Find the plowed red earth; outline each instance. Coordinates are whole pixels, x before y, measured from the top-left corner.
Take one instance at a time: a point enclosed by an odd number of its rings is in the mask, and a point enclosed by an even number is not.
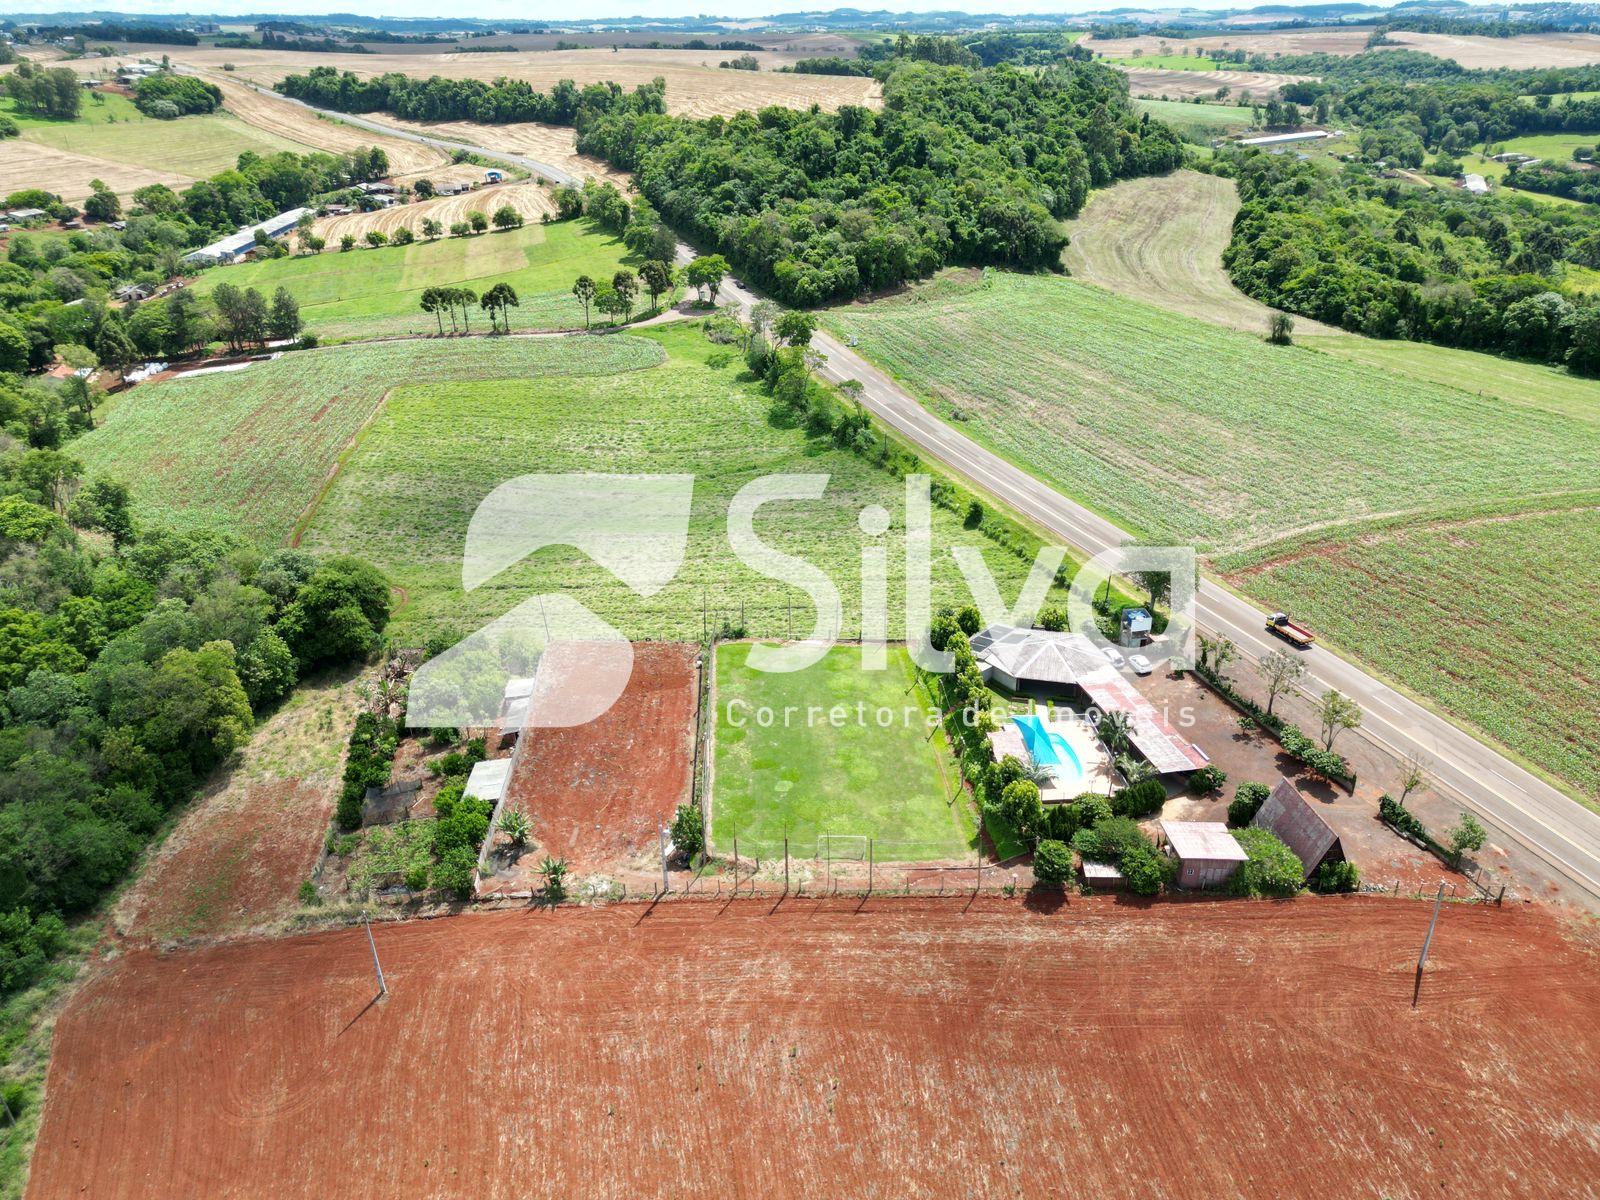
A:
[[[523,735],[507,796],[507,807],[527,814],[539,852],[566,859],[575,870],[611,865],[657,845],[659,825],[670,821],[678,805],[688,800],[693,767],[698,646],[680,643],[635,643],[631,672],[623,696],[596,720],[569,728],[532,728]],[[580,677],[585,665],[576,658],[569,670]]]
[[[1415,957],[1431,905],[1375,899],[1140,905],[1074,898],[1052,912],[1030,912],[1015,900],[845,899],[506,911],[378,928],[391,995],[376,1004],[365,933],[359,929],[188,952],[131,954],[83,989],[59,1024],[29,1197],[471,1197],[1020,1197],[1592,1196],[1599,1173],[1600,959],[1537,911],[1452,906],[1443,912],[1419,1009],[1410,1008]]]

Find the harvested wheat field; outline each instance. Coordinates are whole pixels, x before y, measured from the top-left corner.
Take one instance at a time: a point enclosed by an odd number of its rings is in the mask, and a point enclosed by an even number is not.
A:
[[[848,103],[876,107],[882,102],[880,86],[871,78],[734,71],[699,65],[702,58],[719,61],[732,53],[604,49],[519,53],[347,54],[280,51],[238,52],[202,46],[177,48],[174,57],[214,75],[226,61],[236,63],[234,77],[269,86],[291,73],[304,73],[317,66],[330,66],[368,79],[391,71],[421,77],[524,79],[542,91],[567,78],[578,83],[615,82],[629,89],[664,77],[668,112],[693,116],[727,115],[773,105],[804,109],[815,103],[829,110]]]
[[[1233,101],[1246,94],[1256,101],[1271,99],[1284,87],[1307,78],[1303,76],[1273,73],[1240,71],[1208,71],[1135,68],[1124,70],[1129,82],[1130,93],[1135,97],[1162,99],[1187,100],[1197,96],[1213,97],[1219,88],[1228,88],[1228,98]]]
[[[1467,69],[1492,69],[1502,67],[1513,69],[1564,68],[1600,63],[1600,34],[1555,32],[1523,35],[1507,38],[1430,33],[1398,32],[1389,36],[1399,47],[1419,51],[1454,60]]]
[[[1172,311],[1249,332],[1265,333],[1271,310],[1233,286],[1221,262],[1240,203],[1232,180],[1184,169],[1167,175],[1130,180],[1093,192],[1083,214],[1069,226],[1071,242],[1062,259],[1073,277]],[[1341,331],[1305,318],[1295,318],[1299,332],[1338,335]]]
[[[1270,55],[1295,55],[1319,53],[1353,55],[1365,51],[1371,28],[1349,29],[1325,28],[1295,31],[1253,32],[1247,29],[1222,34],[1176,39],[1147,34],[1132,37],[1102,39],[1088,36],[1080,44],[1109,59],[1182,53],[1201,55],[1217,49],[1242,50],[1249,54]]]
[[[433,137],[458,141],[492,150],[523,156],[556,167],[581,180],[592,178],[612,182],[625,191],[631,186],[631,177],[600,159],[578,153],[576,147],[576,129],[531,122],[494,125],[466,121],[438,123],[413,122],[391,117],[386,119],[395,126]],[[476,168],[476,178],[482,178],[482,168]]]
[[[163,956],[136,952],[84,987],[59,1023],[28,1196],[177,1199],[228,1196],[631,1197],[681,1194],[710,1176],[727,1195],[892,1197],[1219,1196],[1541,1197],[1590,1194],[1599,1164],[1599,958],[1537,910],[1452,906],[1442,914],[1419,1007],[1411,1009],[1415,956],[1430,914],[1427,904],[1354,897],[1297,901],[1142,904],[1075,898],[1032,912],[1020,900],[903,898],[678,903],[511,911],[380,927],[375,933],[390,992],[377,1003],[366,935],[361,928]]]
[[[353,680],[333,678],[304,685],[260,727],[235,762],[229,764],[162,843],[152,849],[133,887],[117,902],[112,919],[119,934],[148,943],[195,937],[212,937],[264,926],[293,910],[299,885],[308,879],[320,853],[337,797],[344,737],[356,718],[357,696]]]
[[[425,171],[447,164],[449,156],[441,150],[400,138],[388,137],[322,117],[281,97],[266,95],[214,72],[206,78],[223,91],[225,108],[249,124],[327,152],[341,154],[372,146],[380,146],[388,157],[392,174],[399,175]]]
[[[178,191],[196,182],[190,177],[171,172],[146,169],[64,151],[22,138],[0,139],[0,180],[23,182],[57,194],[70,203],[79,202],[91,194],[90,182],[95,179],[103,181],[112,191],[125,196],[144,186],[161,182]]]
[[[656,848],[659,826],[670,821],[678,805],[688,801],[694,766],[694,746],[699,670],[699,646],[680,643],[640,643],[633,646],[633,663],[624,694],[595,721],[568,728],[534,728],[522,736],[506,801],[507,808],[527,814],[538,852],[566,859],[577,871],[611,867]],[[541,667],[541,680],[553,669],[581,681],[592,669],[581,657],[568,665],[550,651]]]
[[[530,221],[536,221],[546,214],[554,216],[557,211],[548,188],[536,182],[526,181],[491,186],[454,196],[442,196],[432,200],[400,205],[367,213],[352,213],[321,218],[314,224],[314,232],[328,242],[327,250],[338,250],[341,237],[349,233],[362,242],[368,232],[376,230],[390,236],[401,227],[409,228],[420,238],[423,220],[430,218],[437,221],[447,230],[454,223],[465,221],[471,211],[478,210],[489,216],[508,203]],[[437,181],[447,178],[443,172],[428,174]]]

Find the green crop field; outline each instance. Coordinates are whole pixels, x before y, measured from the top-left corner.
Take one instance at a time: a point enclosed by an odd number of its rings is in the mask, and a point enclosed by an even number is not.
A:
[[[715,735],[710,832],[718,851],[727,852],[738,837],[741,856],[780,856],[786,838],[795,857],[817,854],[819,834],[873,837],[879,861],[913,861],[970,857],[977,836],[943,733],[929,729],[925,716],[928,699],[916,683],[905,649],[891,646],[886,670],[864,671],[856,647],[837,646],[808,670],[783,674],[757,672],[748,665],[749,643],[721,644],[716,653]],[[836,842],[835,854],[865,852]],[[771,717],[765,728],[757,718]]]
[[[126,97],[107,93],[103,104],[86,98],[79,118],[74,121],[56,121],[16,114],[11,100],[5,110],[23,128],[22,137],[64,151],[112,162],[204,178],[234,167],[240,154],[249,151],[265,155],[287,150],[305,154],[312,148],[249,125],[226,113],[190,116],[167,122],[144,116]]]
[[[1202,55],[1187,55],[1168,54],[1164,55],[1144,55],[1106,60],[1116,66],[1128,69],[1214,71],[1230,69],[1233,65]]]
[[[903,628],[904,485],[862,459],[773,421],[769,399],[743,379],[729,353],[686,324],[597,339],[612,355],[636,346],[634,358],[661,363],[645,371],[577,376],[529,369],[497,382],[453,382],[419,373],[424,382],[395,389],[308,523],[302,543],[310,550],[355,552],[381,566],[410,599],[396,618],[407,639],[473,630],[539,592],[565,591],[634,637],[695,638],[726,623],[766,637],[809,634],[813,617],[805,593],[745,566],[730,550],[726,531],[730,499],[757,477],[779,473],[821,473],[830,477],[823,500],[773,502],[757,514],[756,532],[773,545],[824,570],[841,591],[846,631],[859,632],[860,561],[865,538],[856,522],[864,507],[881,504],[893,516],[888,548],[890,629]],[[687,558],[675,581],[654,597],[641,598],[576,550],[551,547],[469,593],[461,588],[461,558],[468,521],[491,489],[524,473],[692,473],[696,480]],[[934,603],[966,603],[967,594],[946,548],[964,544],[982,549],[1006,597],[1016,596],[1026,565],[944,510],[933,510]]]
[[[1427,343],[1375,339],[1351,335],[1308,336],[1297,340],[1330,354],[1428,382],[1497,397],[1508,402],[1591,421],[1600,421],[1600,381],[1573,375],[1561,368]]]
[[[1571,783],[1592,804],[1600,804],[1600,708],[1595,689],[1600,676],[1600,639],[1594,635],[1593,616],[1600,611],[1600,492],[1553,511],[1493,512],[1364,530],[1356,537],[1316,542],[1265,555],[1229,574],[1234,583],[1267,602],[1303,617],[1327,640],[1355,652],[1363,661],[1486,732],[1525,758]]]
[[[227,529],[272,545],[284,542],[359,430],[370,420],[390,388],[417,380],[505,380],[595,372],[609,374],[653,365],[660,359],[660,348],[634,339],[475,339],[455,341],[409,341],[292,353],[236,372],[219,372],[139,386],[112,407],[102,426],[74,442],[71,450],[89,472],[126,481],[146,518],[182,527],[207,526]]]
[[[405,246],[289,257],[217,268],[204,273],[195,288],[203,295],[223,282],[271,291],[282,285],[298,298],[306,325],[326,341],[437,332],[438,318],[419,309],[421,290],[434,285],[468,286],[479,292],[496,282],[507,282],[517,291],[521,307],[511,310],[509,320],[513,331],[581,327],[584,314],[569,290],[579,274],[608,280],[623,263],[626,249],[618,238],[596,231],[584,221],[569,221],[548,225],[530,224],[519,230],[418,242]],[[487,325],[487,315],[474,309],[470,317]]]
[[[1169,100],[1141,100],[1133,101],[1137,109],[1167,123],[1187,139],[1206,141],[1229,132],[1247,129],[1254,123],[1251,108],[1216,104],[1200,104]]]
[[[919,391],[930,409],[988,446],[1138,533],[1195,544],[1233,571],[1253,561],[1241,552],[1297,534],[1360,548],[1359,565],[1318,603],[1315,570],[1331,570],[1312,556],[1298,569],[1309,582],[1290,591],[1287,573],[1241,575],[1242,586],[1265,601],[1303,614],[1341,645],[1575,785],[1570,757],[1534,732],[1568,710],[1574,693],[1596,712],[1595,673],[1570,657],[1531,656],[1529,637],[1550,627],[1536,603],[1563,574],[1551,570],[1542,541],[1517,542],[1510,522],[1501,570],[1540,581],[1525,610],[1466,582],[1484,565],[1467,552],[1450,567],[1451,534],[1437,534],[1423,547],[1368,530],[1384,530],[1396,515],[1421,520],[1474,504],[1537,512],[1594,486],[1600,455],[1600,386],[1534,367],[1396,343],[1362,343],[1350,356],[1369,354],[1386,369],[1296,345],[1285,348],[1060,278],[990,273],[981,281],[949,275],[897,299],[831,311],[826,321]],[[1459,657],[1427,608],[1382,599],[1403,589],[1450,598],[1460,640],[1488,639],[1502,623],[1519,626],[1504,649],[1506,673],[1527,690],[1519,703],[1540,711],[1523,722],[1510,719],[1509,702],[1465,704],[1464,689],[1500,687],[1493,672],[1459,675]],[[1574,622],[1569,636],[1595,642],[1585,622]],[[1372,604],[1350,603],[1364,586]]]

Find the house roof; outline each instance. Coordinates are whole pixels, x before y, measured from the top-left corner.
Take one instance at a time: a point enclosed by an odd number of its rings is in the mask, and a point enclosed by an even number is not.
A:
[[[1253,827],[1268,829],[1287,845],[1303,863],[1304,878],[1308,878],[1339,841],[1338,835],[1311,806],[1289,779],[1280,779],[1260,808],[1252,822]]]
[[[1248,860],[1248,855],[1221,822],[1186,822],[1161,820],[1160,827],[1174,853],[1182,860],[1234,861],[1241,862]]]
[[[1104,712],[1117,711],[1127,714],[1132,743],[1160,774],[1194,771],[1207,765],[1209,760],[1187,739],[1120,673],[1089,639],[1081,634],[994,625],[974,635],[969,644],[979,661],[1017,680],[1058,686],[1075,685],[1081,688],[1092,704]]]

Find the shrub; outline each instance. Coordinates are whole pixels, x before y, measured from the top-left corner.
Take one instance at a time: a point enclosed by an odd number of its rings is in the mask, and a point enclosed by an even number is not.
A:
[[[1160,811],[1166,800],[1165,785],[1156,777],[1141,781],[1119,791],[1111,799],[1111,809],[1116,815],[1131,817],[1146,817]]]
[[[1249,857],[1247,861],[1241,864],[1230,880],[1230,888],[1235,894],[1254,897],[1267,896],[1291,896],[1301,890],[1304,878],[1304,866],[1290,848],[1271,832],[1260,828],[1239,829],[1233,836]]]
[[[700,809],[692,804],[682,804],[676,811],[671,828],[671,842],[690,862],[704,851],[704,824]]]
[[[1404,834],[1425,842],[1429,840],[1426,829],[1422,822],[1407,810],[1401,802],[1395,800],[1386,793],[1379,798],[1379,813],[1381,818]]]
[[[1169,884],[1176,866],[1147,841],[1143,843],[1130,846],[1121,859],[1119,865],[1131,891],[1140,895],[1155,895],[1165,886]]]
[[[1035,837],[1044,818],[1039,788],[1029,780],[1020,779],[1006,785],[1002,791],[998,807],[1001,815],[1016,831],[1019,836],[1025,839]]]
[[[1223,787],[1227,779],[1226,773],[1214,765],[1209,765],[1191,773],[1188,782],[1188,789],[1195,795],[1218,791]]]
[[[1073,846],[1086,857],[1105,860],[1119,860],[1133,847],[1141,845],[1151,845],[1150,841],[1135,821],[1128,817],[1114,816],[1097,822],[1092,828],[1082,828],[1073,838]]]
[[[303,906],[311,906],[318,902],[319,896],[315,884],[310,880],[305,880],[300,885],[298,891],[298,901]]]
[[[427,864],[419,862],[413,864],[406,869],[404,878],[405,886],[412,891],[422,891],[427,888],[430,871]]]
[[[365,795],[368,788],[382,788],[389,782],[399,731],[394,722],[369,712],[362,712],[358,717],[350,738],[341,794],[337,811],[338,824],[342,829],[352,830],[360,826]]]
[[[1246,782],[1238,785],[1235,796],[1228,809],[1227,822],[1230,827],[1239,828],[1249,826],[1265,800],[1270,794],[1270,788],[1265,784],[1254,782]]]
[[[1347,861],[1323,864],[1316,877],[1315,886],[1318,891],[1328,893],[1354,892],[1358,890],[1360,883],[1359,871],[1356,864]]]
[[[469,848],[457,846],[444,852],[433,870],[433,878],[436,886],[454,893],[462,899],[471,897],[476,877],[476,855]]]
[[[1071,875],[1073,867],[1072,854],[1068,846],[1061,841],[1047,839],[1039,842],[1033,857],[1033,870],[1035,879],[1040,885],[1051,888],[1060,888]]]

